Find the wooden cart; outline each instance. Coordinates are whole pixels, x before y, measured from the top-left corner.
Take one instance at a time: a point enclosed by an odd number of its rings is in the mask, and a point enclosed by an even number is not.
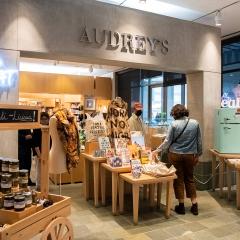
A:
[[[41,240],[73,240],[73,231],[71,223],[66,217],[71,214],[71,199],[68,197],[50,194],[48,193],[49,185],[48,166],[49,144],[49,129],[40,125],[40,109],[31,107],[15,105],[0,105],[0,130],[8,130],[31,129],[42,128],[42,147],[41,170],[41,187],[40,196],[46,198],[53,200],[53,205],[43,209],[36,207],[33,213],[28,216],[24,216],[21,220],[17,219],[11,219],[10,224],[0,230],[0,240],[18,240],[23,239],[25,240],[30,239],[40,233],[42,233]],[[16,213],[16,215],[21,217],[21,213]],[[14,214],[13,210],[11,214]]]

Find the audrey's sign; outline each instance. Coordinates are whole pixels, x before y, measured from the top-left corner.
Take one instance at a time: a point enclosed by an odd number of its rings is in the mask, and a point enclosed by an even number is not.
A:
[[[160,40],[156,38],[147,36],[139,35],[134,35],[130,33],[120,33],[116,31],[108,30],[100,30],[96,28],[92,29],[88,29],[86,26],[82,30],[80,37],[80,42],[82,42],[97,46],[101,46],[106,42],[106,50],[115,50],[119,49],[123,52],[128,52],[132,53],[146,55],[148,51],[153,56],[158,49],[161,54],[165,55],[169,52],[169,42],[166,40]]]

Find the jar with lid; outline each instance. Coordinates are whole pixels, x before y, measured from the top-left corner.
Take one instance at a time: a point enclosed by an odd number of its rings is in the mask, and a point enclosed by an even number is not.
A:
[[[2,161],[2,169],[1,167],[2,172],[6,172],[4,173],[9,172],[9,159],[5,158],[3,158]]]
[[[15,194],[14,201],[14,210],[17,211],[23,211],[25,208],[25,196],[21,194],[17,194],[16,196]]]
[[[22,188],[27,188],[28,184],[28,170],[24,169],[20,170],[19,171],[19,187]]]
[[[12,178],[12,187],[18,187],[19,185],[19,178]]]
[[[19,160],[15,159],[10,159],[9,162],[9,173],[11,173],[13,178],[17,178],[19,174]]]
[[[6,210],[10,210],[14,208],[14,195],[12,194],[8,194],[4,196],[4,201],[3,205]]]
[[[28,207],[32,205],[32,193],[30,192],[23,192],[23,194],[25,198],[25,203],[26,207]]]
[[[5,193],[9,193],[11,192],[12,182],[11,174],[7,173],[2,173],[1,178],[1,189],[2,193],[7,194]]]
[[[2,157],[0,157],[0,173],[2,170]]]
[[[4,208],[3,207],[3,201],[4,197],[0,194],[0,209]]]
[[[36,205],[38,201],[37,196],[37,192],[34,190],[32,190],[32,204],[35,205]]]

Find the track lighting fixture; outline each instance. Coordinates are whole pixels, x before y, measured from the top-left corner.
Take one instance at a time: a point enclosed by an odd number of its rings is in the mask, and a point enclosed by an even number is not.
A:
[[[217,10],[215,16],[215,25],[219,27],[222,25],[222,20],[223,22],[222,15],[222,14],[220,10]]]
[[[93,66],[91,64],[89,67],[89,72],[92,73],[93,71]]]

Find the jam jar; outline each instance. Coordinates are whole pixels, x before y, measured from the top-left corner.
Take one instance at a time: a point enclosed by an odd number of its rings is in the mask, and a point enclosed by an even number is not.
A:
[[[0,173],[2,170],[2,157],[0,157]]]
[[[4,201],[3,205],[5,209],[10,210],[14,208],[14,195],[12,194],[8,194],[4,196]]]
[[[7,194],[5,193],[10,193],[11,191],[12,183],[12,179],[11,174],[7,173],[2,173],[1,178],[1,189],[2,193]]]
[[[2,160],[2,169],[1,167],[2,172],[8,173],[9,171],[9,160],[10,159],[4,158]]]
[[[25,198],[25,203],[26,207],[28,207],[32,205],[32,193],[30,192],[23,192],[23,194]]]
[[[25,196],[21,194],[17,194],[16,196],[15,194],[14,201],[14,210],[17,211],[23,211],[25,208]]]
[[[0,197],[0,209],[4,208],[3,207],[3,202],[4,198],[1,194]]]
[[[18,187],[19,185],[19,178],[12,178],[12,187]]]
[[[13,174],[12,175],[12,178],[18,178],[19,172],[19,160],[15,159],[10,159],[9,162],[9,173]]]
[[[20,170],[19,171],[19,187],[22,188],[27,188],[28,184],[28,170],[24,169]]]

